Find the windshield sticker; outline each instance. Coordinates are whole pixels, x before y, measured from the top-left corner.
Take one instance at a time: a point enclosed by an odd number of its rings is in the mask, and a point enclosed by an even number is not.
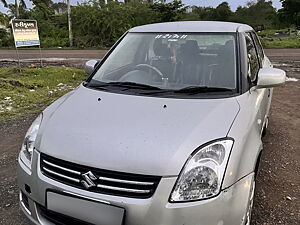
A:
[[[188,35],[184,35],[172,34],[160,34],[156,36],[155,39],[168,39],[168,41],[176,41],[180,39],[185,39],[189,36]]]

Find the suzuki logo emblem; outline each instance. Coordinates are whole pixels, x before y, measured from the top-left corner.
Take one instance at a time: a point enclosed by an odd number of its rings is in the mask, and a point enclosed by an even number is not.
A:
[[[93,182],[98,179],[97,178],[91,171],[89,171],[87,172],[83,174],[82,173],[83,180],[81,180],[81,184],[83,184],[83,186],[87,189],[92,188],[90,187],[94,187],[97,185]]]

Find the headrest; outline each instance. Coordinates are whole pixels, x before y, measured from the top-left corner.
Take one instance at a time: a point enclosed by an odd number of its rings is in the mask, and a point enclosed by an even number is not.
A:
[[[170,50],[167,45],[168,44],[163,44],[161,39],[157,39],[154,41],[153,48],[154,53],[156,56],[169,57],[171,56],[170,51]]]
[[[181,50],[182,54],[187,55],[185,54],[192,55],[198,55],[199,53],[199,47],[196,40],[187,40],[186,43],[181,46]]]
[[[225,44],[224,48],[225,47],[227,49],[231,49],[232,51],[234,44],[233,40],[228,40]]]

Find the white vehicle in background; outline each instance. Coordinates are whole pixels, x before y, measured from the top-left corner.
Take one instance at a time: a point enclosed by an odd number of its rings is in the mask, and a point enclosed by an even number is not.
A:
[[[255,179],[262,150],[261,138],[267,126],[273,87],[285,83],[285,71],[273,68],[252,28],[247,25],[221,22],[174,22],[148,25],[133,28],[123,35],[100,62],[90,61],[86,63],[86,70],[91,76],[77,88],[59,99],[47,108],[33,123],[26,135],[19,157],[18,181],[20,189],[20,205],[26,216],[37,224],[159,225],[233,225],[250,224],[250,219],[255,186]]]

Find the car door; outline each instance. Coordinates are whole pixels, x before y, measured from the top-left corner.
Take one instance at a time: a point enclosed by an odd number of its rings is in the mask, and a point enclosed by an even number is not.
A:
[[[251,82],[253,86],[255,86],[257,82],[257,78],[259,71],[262,67],[262,60],[259,56],[254,40],[250,32],[249,32],[245,34],[245,36],[247,49],[248,65],[248,75]],[[269,91],[265,89],[256,89],[255,94],[253,93],[252,97],[255,97],[255,106],[257,109],[256,121],[259,128],[260,132],[262,132],[265,121],[267,111],[268,107],[268,99]]]
[[[255,32],[253,31],[251,34],[254,41],[255,46],[259,60],[261,69],[262,68],[273,67],[270,61],[267,56],[265,56],[262,46]],[[266,122],[267,123],[269,115],[271,103],[272,96],[273,92],[273,88],[267,88],[263,89],[265,93],[264,94],[262,102],[263,102],[261,108],[262,106],[262,112],[264,116],[263,120],[263,124],[264,126]]]
[[[272,67],[272,65],[270,61],[267,56],[265,56],[262,46],[255,32],[251,32],[251,35],[253,39],[258,56],[260,64],[260,67],[263,68]],[[273,88],[267,88],[262,90],[266,91],[265,92],[262,102],[263,102],[261,108],[262,106],[262,112],[264,116],[264,121],[263,119],[264,124],[268,121],[269,113],[271,102],[273,90]]]

